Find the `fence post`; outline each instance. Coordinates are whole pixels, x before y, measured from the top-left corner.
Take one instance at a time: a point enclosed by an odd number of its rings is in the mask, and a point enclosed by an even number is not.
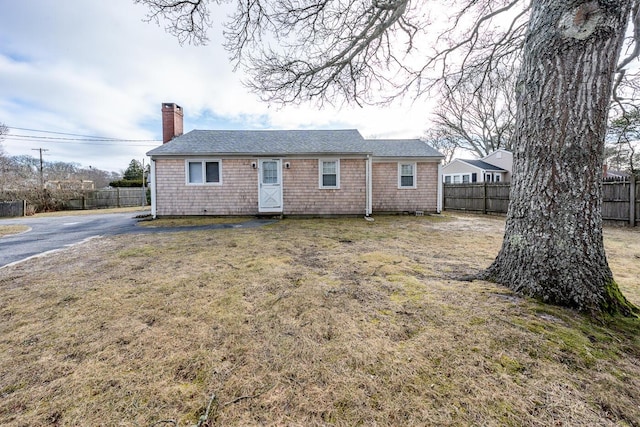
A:
[[[483,184],[483,214],[487,214],[487,181],[485,180]]]
[[[629,216],[630,226],[634,227],[636,223],[636,208],[635,210],[636,201],[635,197],[636,193],[636,187],[637,181],[636,183],[637,178],[633,175],[630,180],[630,197]]]
[[[442,211],[445,211],[446,209],[446,185],[443,181],[442,186],[442,195],[441,193],[442,199]]]

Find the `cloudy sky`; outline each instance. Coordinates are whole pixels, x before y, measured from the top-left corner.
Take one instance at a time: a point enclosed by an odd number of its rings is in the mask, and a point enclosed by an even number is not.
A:
[[[260,102],[241,85],[242,75],[233,72],[226,53],[220,44],[222,28],[212,29],[209,45],[204,47],[182,46],[160,26],[144,22],[146,9],[130,0],[89,1],[85,0],[0,0],[0,122],[10,127],[10,134],[1,144],[8,155],[39,155],[35,149],[46,148],[45,160],[71,162],[113,171],[124,170],[133,158],[142,160],[145,152],[158,145],[161,138],[160,108],[162,102],[173,102],[183,107],[185,114],[185,132],[194,129],[322,129],[357,128],[367,138],[420,138],[428,124],[429,103],[425,101],[390,107],[326,109],[320,111],[310,106],[277,109]],[[88,137],[114,138],[127,141],[102,141]]]

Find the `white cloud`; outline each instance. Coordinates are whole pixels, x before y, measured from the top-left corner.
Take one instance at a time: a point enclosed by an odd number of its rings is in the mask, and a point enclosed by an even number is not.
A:
[[[204,47],[182,46],[160,26],[142,21],[147,9],[128,0],[89,2],[82,0],[30,0],[26,2],[8,2],[0,16],[0,121],[9,126],[72,133],[132,139],[157,139],[161,137],[160,108],[161,102],[176,102],[185,109],[185,131],[192,123],[201,128],[243,127],[248,128],[270,127],[281,129],[334,127],[358,128],[365,137],[418,137],[427,123],[427,102],[390,108],[355,108],[319,110],[309,106],[288,107],[281,109],[269,108],[241,85],[241,75],[235,74],[221,45],[221,30],[212,30],[210,45]],[[48,147],[50,160],[68,161],[110,170],[125,169],[131,158],[141,158],[150,148],[127,142],[117,146],[63,143],[7,141],[2,143],[8,154],[32,154],[31,148]]]

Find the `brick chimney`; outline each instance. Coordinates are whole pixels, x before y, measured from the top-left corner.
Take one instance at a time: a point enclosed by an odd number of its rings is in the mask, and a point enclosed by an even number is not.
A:
[[[174,103],[162,103],[162,116],[163,138],[163,144],[164,144],[170,141],[174,138],[183,134],[183,111],[181,107]]]

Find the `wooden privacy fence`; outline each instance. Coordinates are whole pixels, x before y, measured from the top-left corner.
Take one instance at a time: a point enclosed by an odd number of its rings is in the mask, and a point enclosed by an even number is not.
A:
[[[445,210],[463,210],[476,212],[489,213],[506,213],[508,207],[510,186],[509,183],[476,183],[472,184],[444,184],[444,192],[443,190],[444,201],[443,205]]]
[[[602,211],[603,219],[608,221],[623,222],[628,222],[631,226],[635,226],[640,220],[640,180],[634,179],[623,181],[603,182],[603,202]]]
[[[506,213],[508,207],[510,183],[476,183],[474,184],[443,184],[443,204],[444,210],[461,210],[486,213]],[[607,182],[603,182],[603,195],[602,216],[605,221],[620,223],[625,222],[634,227],[640,220],[640,179],[633,180]]]
[[[18,201],[0,201],[0,217],[14,217],[25,216],[26,206],[26,200],[20,200]]]
[[[66,209],[89,209],[112,208],[123,207],[146,206],[146,190],[139,188],[115,188],[109,189],[90,191],[85,191],[82,196],[70,199],[66,203]]]

